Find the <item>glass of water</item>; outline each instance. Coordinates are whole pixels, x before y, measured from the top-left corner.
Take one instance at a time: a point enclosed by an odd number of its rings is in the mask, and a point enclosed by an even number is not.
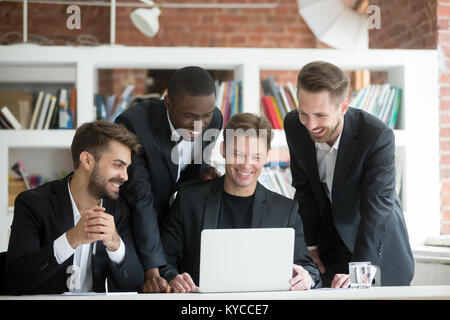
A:
[[[350,262],[349,265],[350,287],[360,289],[370,288],[373,280],[378,269],[370,263],[372,262]]]

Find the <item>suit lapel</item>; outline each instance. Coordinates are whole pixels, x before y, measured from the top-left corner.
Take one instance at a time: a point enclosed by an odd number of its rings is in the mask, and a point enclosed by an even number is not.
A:
[[[356,139],[358,132],[356,125],[355,125],[353,117],[351,117],[351,108],[346,115],[344,119],[344,126],[339,145],[336,161],[333,179],[332,192],[332,202],[333,206],[338,200],[338,196],[342,193],[338,191],[340,191],[344,182],[353,159],[357,149],[358,143]]]
[[[207,195],[206,203],[203,220],[203,229],[217,229],[218,221],[222,199],[224,180],[224,175],[220,179],[215,180],[211,188],[211,193]]]
[[[61,234],[64,233],[73,227],[74,227],[74,216],[68,189],[68,183],[69,179],[72,175],[72,173],[63,179],[56,182],[53,187],[53,191],[51,196],[51,200],[53,211],[60,226],[60,230]]]
[[[251,228],[259,228],[263,227],[264,223],[264,221],[267,209],[267,205],[265,189],[258,183],[254,195],[253,204],[251,222]]]
[[[171,158],[171,154],[173,149],[176,145],[175,141],[171,141],[171,132],[167,116],[167,110],[164,103],[162,103],[163,107],[159,108],[155,108],[156,112],[152,114],[150,121],[152,122],[152,127],[156,130],[154,132],[165,160],[166,165],[169,170],[172,180],[175,185],[176,181],[178,170],[178,165],[173,162]]]
[[[320,201],[318,202],[322,204],[326,202],[328,198],[327,197],[323,190],[319,175],[315,142],[311,138],[302,124],[302,133],[306,135],[305,139],[299,139],[299,143],[302,145],[297,149],[303,153],[299,156],[304,159],[305,170],[311,182],[311,187],[313,192]],[[322,210],[320,210],[320,214],[323,214]]]

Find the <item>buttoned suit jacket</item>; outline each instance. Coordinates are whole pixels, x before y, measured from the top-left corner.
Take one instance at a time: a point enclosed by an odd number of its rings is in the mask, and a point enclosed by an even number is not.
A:
[[[381,285],[408,285],[414,274],[414,262],[400,200],[395,190],[395,138],[393,132],[383,122],[366,112],[350,107],[344,117],[344,125],[337,155],[332,187],[332,200],[331,204],[321,184],[318,171],[315,145],[304,126],[300,121],[297,109],[288,113],[284,121],[286,137],[291,157],[292,183],[296,190],[295,197],[299,204],[299,212],[303,221],[307,246],[318,245],[319,255],[334,246],[332,234],[334,228],[352,255],[352,261],[369,261],[381,268]]]

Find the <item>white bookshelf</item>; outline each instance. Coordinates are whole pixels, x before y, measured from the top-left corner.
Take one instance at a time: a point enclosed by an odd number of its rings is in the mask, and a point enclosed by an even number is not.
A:
[[[405,217],[412,245],[422,245],[427,237],[439,235],[440,225],[439,139],[438,110],[438,59],[436,50],[377,50],[353,51],[326,49],[203,48],[183,47],[145,47],[107,46],[92,47],[40,46],[29,44],[0,46],[0,87],[5,84],[36,83],[73,83],[77,88],[77,125],[93,120],[93,97],[98,88],[98,70],[127,68],[150,69],[176,69],[189,65],[198,65],[208,69],[234,71],[235,79],[243,82],[243,110],[247,112],[260,113],[260,70],[298,70],[305,64],[314,60],[324,60],[335,64],[346,70],[368,69],[374,71],[387,71],[390,85],[403,88],[403,101],[399,121],[399,130],[395,130],[396,145],[404,157],[402,197],[405,208]],[[12,218],[12,209],[7,206],[8,199],[7,180],[11,153],[16,152],[22,156],[20,149],[26,150],[31,158],[36,150],[51,149],[69,150],[74,130],[22,131],[0,130],[0,206],[0,252],[7,249],[8,231]],[[277,131],[273,146],[284,146],[286,142],[283,131]],[[70,158],[49,156],[50,167],[54,167]]]

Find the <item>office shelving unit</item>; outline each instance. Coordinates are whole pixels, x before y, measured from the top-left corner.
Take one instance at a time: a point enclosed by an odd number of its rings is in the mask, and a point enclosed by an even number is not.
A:
[[[346,70],[366,69],[387,72],[389,84],[403,88],[403,102],[399,117],[398,130],[395,130],[397,151],[402,154],[402,168],[403,174],[402,199],[405,209],[405,216],[412,244],[422,244],[428,236],[439,234],[440,218],[439,191],[438,60],[436,50],[377,50],[353,51],[326,49],[206,48],[182,47],[142,47],[108,46],[91,47],[41,46],[29,44],[0,46],[0,89],[3,84],[38,83],[72,83],[77,89],[77,126],[94,119],[93,98],[98,89],[98,70],[127,68],[148,69],[176,69],[188,65],[199,65],[206,69],[223,70],[232,70],[236,80],[242,80],[243,111],[247,112],[260,113],[260,70],[298,70],[306,63],[316,60],[324,60],[335,64]],[[11,162],[19,150],[22,157],[27,151],[31,160],[35,153],[51,149],[68,150],[75,130],[0,130],[0,251],[7,250],[8,232],[12,219],[12,209],[8,207],[8,173]],[[51,169],[67,159],[58,155],[48,157],[48,164],[36,163]],[[277,131],[272,146],[287,146],[283,131]],[[65,164],[70,171],[71,163]]]

